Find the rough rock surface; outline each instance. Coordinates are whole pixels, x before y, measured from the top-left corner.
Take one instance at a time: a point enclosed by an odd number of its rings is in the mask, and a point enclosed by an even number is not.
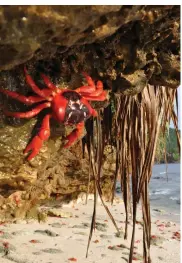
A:
[[[48,59],[49,63],[52,57],[54,66],[56,57],[57,59],[59,74],[69,63],[70,71],[67,70],[66,75],[68,79],[76,72],[86,68],[93,73],[94,71],[106,80],[114,82],[116,86],[125,87],[124,89],[138,86],[141,81],[142,88],[149,79],[151,84],[170,86],[176,88],[179,84],[179,51],[180,47],[179,36],[180,6],[0,6],[0,50],[1,54],[0,65],[1,70],[12,69],[15,65],[19,65],[26,62],[32,58],[34,62]]]
[[[175,6],[0,6],[0,87],[6,89],[18,92],[25,95],[32,94],[30,89],[25,82],[23,69],[24,64],[40,88],[44,86],[40,78],[40,72],[47,74],[58,87],[68,87],[73,89],[83,84],[83,79],[81,75],[82,70],[88,72],[93,78],[102,80],[106,89],[126,95],[131,95],[141,92],[147,84],[177,88],[180,83],[180,35],[179,31],[180,19],[180,6]],[[69,150],[63,150],[62,145],[62,136],[66,134],[64,127],[52,122],[51,139],[45,143],[39,155],[29,163],[23,155],[23,150],[31,137],[36,131],[33,127],[37,123],[35,119],[28,121],[7,117],[0,111],[0,211],[2,218],[27,217],[27,211],[34,207],[38,200],[51,197],[72,199],[87,189],[88,175],[88,159],[81,160],[81,147],[79,142]],[[26,111],[28,107],[0,93],[0,103],[12,111]],[[105,163],[105,170],[103,182],[103,191],[107,192],[114,168],[111,164]],[[38,121],[42,119],[40,114]]]

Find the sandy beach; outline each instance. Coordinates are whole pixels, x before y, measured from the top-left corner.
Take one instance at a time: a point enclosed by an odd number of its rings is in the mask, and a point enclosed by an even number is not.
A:
[[[108,203],[106,203],[112,213],[121,232],[120,236],[116,234],[116,230],[108,216],[103,206],[98,201],[97,212],[97,225],[90,244],[88,258],[85,257],[86,253],[88,239],[93,208],[93,198],[90,197],[86,206],[84,201],[77,203],[67,205],[54,207],[53,211],[63,216],[48,216],[46,223],[39,223],[32,219],[26,221],[18,220],[14,224],[7,223],[0,223],[0,263],[7,263],[13,262],[22,263],[60,263],[64,262],[95,263],[123,263],[128,262],[129,251],[132,226],[132,220],[129,220],[129,235],[128,240],[124,240],[123,234],[125,217],[123,200],[117,199],[112,206]],[[168,263],[180,263],[180,225],[160,217],[160,212],[158,216],[152,216],[152,237],[151,254],[152,262],[159,263],[163,262]],[[135,245],[135,250],[133,258],[133,262],[143,262],[142,258],[142,220],[141,211],[139,207],[137,219]],[[44,207],[41,209],[48,210],[53,209],[52,207]]]

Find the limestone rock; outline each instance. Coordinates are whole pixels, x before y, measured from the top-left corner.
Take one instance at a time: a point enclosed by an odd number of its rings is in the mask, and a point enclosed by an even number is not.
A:
[[[180,83],[180,6],[116,6],[0,6],[0,88],[15,91],[26,96],[34,94],[26,83],[23,69],[24,65],[40,88],[44,87],[39,73],[44,73],[50,78],[52,82],[60,88],[68,87],[74,89],[83,85],[84,79],[81,73],[85,71],[96,81],[100,79],[104,83],[104,88],[115,93],[127,95],[133,95],[140,92],[147,84],[177,88]],[[51,137],[43,146],[38,156],[28,163],[25,158],[23,151],[28,143],[39,127],[43,115],[39,115],[37,119],[26,120],[8,117],[3,114],[2,106],[11,111],[27,111],[29,107],[0,93],[0,210],[1,220],[27,217],[29,212],[36,204],[41,203],[48,199],[53,202],[58,202],[76,199],[79,194],[87,191],[88,177],[88,154],[82,159],[81,140],[68,150],[62,148],[65,136],[71,129],[55,122],[51,122]],[[103,166],[102,185],[103,195],[107,196],[112,188],[115,166],[112,154],[106,153]],[[93,103],[94,108],[99,109],[107,106],[108,102]],[[90,193],[93,189],[93,178],[91,178]]]
[[[68,218],[73,216],[71,212],[67,212],[59,209],[53,208],[54,209],[49,209],[48,211],[48,215],[53,216],[58,216],[62,218]]]

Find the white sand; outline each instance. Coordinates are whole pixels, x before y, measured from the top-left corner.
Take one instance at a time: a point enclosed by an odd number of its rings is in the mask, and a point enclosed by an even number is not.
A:
[[[87,205],[80,203],[70,207],[63,207],[62,210],[66,212],[71,212],[73,216],[69,218],[48,217],[47,223],[39,223],[32,220],[27,223],[26,221],[20,221],[15,224],[4,223],[0,225],[0,262],[3,263],[15,262],[20,263],[55,263],[74,262],[85,263],[89,262],[96,263],[123,263],[127,262],[128,258],[132,226],[132,222],[130,219],[129,230],[129,236],[127,241],[122,237],[115,237],[116,231],[103,206],[99,203],[97,207],[97,222],[105,224],[105,228],[99,230],[105,230],[105,232],[97,230],[93,233],[89,251],[88,258],[85,258],[93,208],[93,200],[89,200]],[[165,262],[166,263],[180,263],[180,241],[176,239],[172,239],[173,232],[180,231],[180,226],[174,223],[162,220],[157,221],[157,218],[152,217],[152,235],[156,235],[165,239],[159,246],[151,245],[151,254],[152,262],[157,263]],[[115,203],[112,207],[108,202],[107,204],[114,217],[119,228],[124,229],[124,224],[125,218],[123,202]],[[142,259],[142,228],[140,224],[136,224],[135,252],[140,253],[133,256],[139,259],[132,262],[143,262],[139,255]],[[35,233],[36,230],[49,230],[59,235],[54,237],[41,233]],[[141,211],[139,208],[138,220],[141,220]],[[40,243],[32,243],[31,240],[35,240]],[[123,244],[126,248],[116,246]],[[73,257],[75,261],[68,260]],[[161,224],[165,226],[156,227]],[[6,251],[10,252],[5,256]],[[8,242],[7,246],[5,243],[2,242]]]

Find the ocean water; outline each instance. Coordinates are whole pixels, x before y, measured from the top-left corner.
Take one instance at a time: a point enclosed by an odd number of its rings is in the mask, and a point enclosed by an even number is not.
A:
[[[155,215],[161,219],[166,219],[170,221],[180,222],[180,168],[180,164],[167,164],[167,168],[165,164],[160,164],[158,165],[154,165],[151,179],[149,185],[150,204],[151,208],[151,215]],[[116,186],[116,190],[119,195],[120,195],[120,183],[118,182]]]
[[[165,164],[154,165],[151,179],[149,185],[150,202],[151,206],[152,212],[156,209],[163,210],[163,217],[170,219],[177,222],[180,222],[180,201],[181,203],[180,196],[180,165],[179,163],[177,164],[167,164],[167,168]]]

